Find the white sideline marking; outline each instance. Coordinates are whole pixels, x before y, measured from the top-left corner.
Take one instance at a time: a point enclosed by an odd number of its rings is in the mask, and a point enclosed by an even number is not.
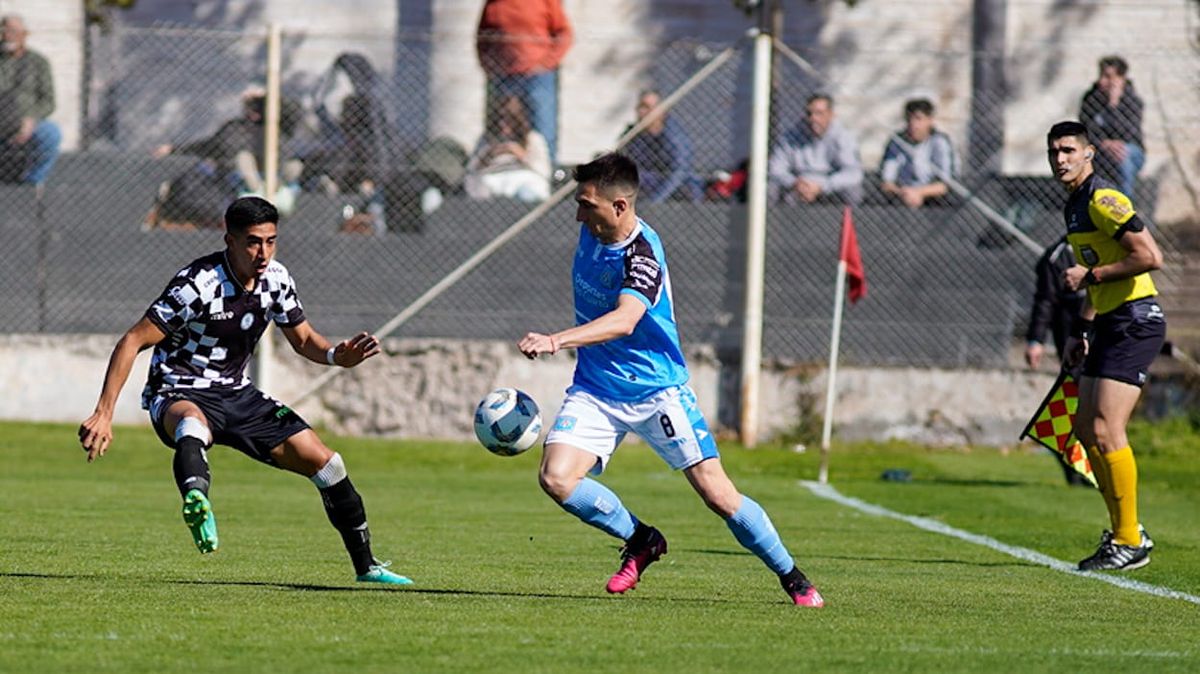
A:
[[[958,529],[929,518],[907,515],[851,497],[843,495],[830,485],[801,480],[801,484],[815,495],[869,514],[900,520],[921,529],[945,535],[986,547],[999,552],[1062,572],[1101,581],[1122,588],[1165,598],[1178,599],[1200,605],[1200,596],[1195,595],[1110,574],[1078,570],[1076,566],[1030,549],[1006,544],[993,538]]]

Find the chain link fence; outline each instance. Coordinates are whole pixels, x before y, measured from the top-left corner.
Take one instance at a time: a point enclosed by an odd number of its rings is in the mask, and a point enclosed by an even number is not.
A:
[[[527,103],[495,95],[478,106],[478,129],[439,135],[437,91],[456,82],[430,74],[434,37],[410,35],[384,42],[284,35],[279,191],[271,195],[283,212],[279,258],[293,272],[310,318],[326,334],[343,335],[382,325],[542,201],[570,177],[539,136]],[[221,247],[220,213],[237,194],[263,191],[263,123],[266,44],[263,35],[194,30],[123,28],[92,42],[86,149],[63,154],[42,190],[16,183],[0,184],[0,225],[6,244],[0,269],[0,313],[9,332],[116,333],[133,323],[174,272],[187,261]],[[809,62],[815,55],[781,45],[776,53],[771,114],[772,165],[804,124],[813,93],[830,95],[834,120],[857,141],[858,172],[851,198],[870,294],[846,312],[842,361],[859,365],[1004,367],[1028,317],[1037,249],[1060,236],[1062,191],[1043,169],[1020,164],[998,175],[972,147],[967,97],[873,89],[857,75],[824,73]],[[638,160],[647,179],[637,212],[665,235],[683,338],[736,357],[740,342],[745,246],[744,182],[750,123],[751,43],[719,44],[679,41],[659,46],[636,80],[642,84],[606,101],[630,125],[686,84],[690,89],[664,116],[624,148]],[[527,330],[560,328],[571,321],[570,255],[578,232],[569,195],[398,330],[401,336],[514,340]],[[781,361],[820,362],[826,358],[844,200],[832,188],[808,204],[782,170],[773,181],[768,212],[764,354]],[[938,130],[956,157],[942,178],[949,188],[915,209],[884,188],[902,178],[881,164],[889,140],[906,145],[904,103],[913,98],[929,98]],[[1153,118],[1143,119],[1147,147],[1175,147],[1191,158],[1200,144],[1197,120]],[[961,83],[969,81],[970,55],[934,51],[907,55]],[[1156,70],[1157,92],[1196,88],[1196,70],[1183,61],[1176,71]],[[1144,171],[1134,192],[1140,211],[1152,217],[1164,173]],[[328,67],[315,73],[291,66],[290,54],[325,54]],[[559,105],[558,146],[571,143],[570,106]],[[1075,116],[1076,109],[1039,109],[1037,127]],[[612,149],[619,132],[593,149]]]

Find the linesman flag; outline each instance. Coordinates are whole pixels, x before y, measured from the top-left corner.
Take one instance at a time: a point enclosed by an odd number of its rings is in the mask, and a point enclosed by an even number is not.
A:
[[[1021,438],[1028,437],[1059,455],[1061,460],[1086,478],[1093,486],[1097,484],[1085,451],[1082,445],[1074,436],[1073,425],[1078,405],[1078,385],[1074,378],[1064,369],[1060,374],[1053,387],[1021,434]]]
[[[839,259],[845,262],[849,286],[848,296],[852,304],[867,295],[867,284],[865,276],[865,271],[858,244],[850,206],[845,206],[843,214]]]

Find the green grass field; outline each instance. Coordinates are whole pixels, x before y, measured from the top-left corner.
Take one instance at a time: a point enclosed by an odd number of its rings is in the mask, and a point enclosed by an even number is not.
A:
[[[798,484],[816,475],[816,455],[725,447],[724,460],[733,479],[767,509],[800,564],[821,589],[829,605],[821,611],[790,606],[774,578],[646,447],[623,446],[605,478],[636,514],[664,530],[672,548],[629,596],[609,597],[602,586],[618,564],[617,543],[560,511],[536,486],[537,450],[512,459],[494,458],[476,445],[333,438],[367,504],[376,551],[417,582],[410,590],[356,585],[338,537],[327,522],[314,488],[304,479],[266,468],[225,447],[210,452],[222,549],[201,557],[181,521],[167,450],[145,428],[122,428],[108,457],[87,465],[70,427],[7,423],[0,433],[0,672],[54,671],[757,671],[1122,671],[1200,671],[1200,605],[1161,598],[1039,566],[972,544],[820,499]],[[1105,520],[1102,501],[1093,491],[1066,487],[1050,456],[1038,451],[932,451],[910,445],[838,446],[831,481],[844,494],[1074,562],[1092,551]],[[1200,464],[1193,442],[1178,442],[1162,428],[1144,430],[1138,438],[1142,518],[1158,543],[1151,565],[1127,576],[1194,595],[1200,594]],[[912,471],[911,483],[882,482],[878,476],[889,467]]]

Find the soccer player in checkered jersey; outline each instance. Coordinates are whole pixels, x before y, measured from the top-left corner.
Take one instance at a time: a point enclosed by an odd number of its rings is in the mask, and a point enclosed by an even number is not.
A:
[[[1104,531],[1096,553],[1079,562],[1079,570],[1132,570],[1148,564],[1153,542],[1139,523],[1137,504],[1137,468],[1125,429],[1148,376],[1149,366],[1162,347],[1166,331],[1165,315],[1155,298],[1157,291],[1149,273],[1162,267],[1162,255],[1150,231],[1136,213],[1129,197],[1094,173],[1092,161],[1096,153],[1083,123],[1068,121],[1055,124],[1047,134],[1048,158],[1052,171],[1069,192],[1064,212],[1068,240],[1078,262],[1063,272],[1064,285],[1071,291],[1087,288],[1083,308],[1064,347],[1067,367],[1082,365],[1075,432],[1084,445],[1108,511],[1112,529]]]
[[[111,356],[96,410],[79,428],[79,438],[90,462],[105,454],[113,440],[112,415],[121,389],[140,350],[155,347],[142,402],[162,443],[174,449],[174,475],[183,500],[183,517],[201,553],[214,552],[218,546],[216,522],[209,500],[210,474],[206,451],[214,443],[233,447],[258,461],[308,477],[319,490],[328,518],[341,536],[355,568],[358,581],[402,585],[412,582],[373,557],[363,500],[348,477],[342,457],[327,447],[299,414],[252,386],[244,370],[269,321],[276,322],[296,353],[314,362],[350,368],[381,352],[377,338],[365,332],[335,345],[317,332],[306,319],[292,278],[284,266],[275,260],[279,216],[275,207],[259,197],[237,198],[225,213],[225,250],[199,258],[180,270],[142,317],[118,342]]]
[[[528,358],[574,348],[578,356],[573,383],[546,439],[539,479],[544,491],[564,509],[586,523],[624,541],[620,568],[606,585],[609,593],[623,593],[635,587],[648,566],[667,552],[667,541],[659,530],[639,520],[610,489],[587,475],[601,474],[627,432],[641,436],[669,466],[682,472],[707,506],[725,521],[738,542],[761,559],[778,577],[789,597],[796,605],[820,607],[824,599],[796,565],[762,506],[740,493],[724,471],[716,445],[688,384],[689,375],[678,337],[666,257],[658,233],[634,213],[639,181],[637,164],[621,154],[608,154],[575,169],[577,213],[581,226],[573,267],[576,326],[550,334],[528,332],[517,345]]]

